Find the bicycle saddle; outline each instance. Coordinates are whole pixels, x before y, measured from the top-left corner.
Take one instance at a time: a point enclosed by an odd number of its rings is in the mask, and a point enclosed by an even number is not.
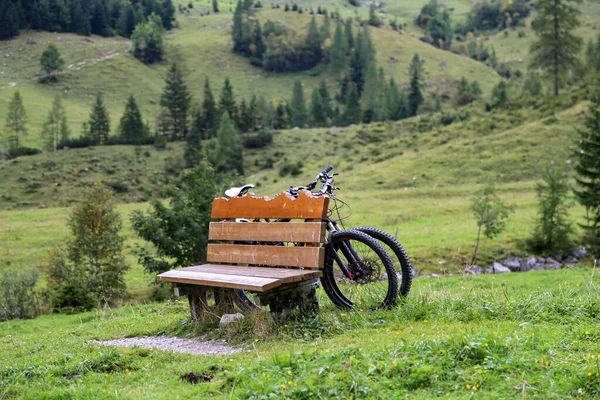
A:
[[[231,198],[240,196],[245,195],[248,191],[250,189],[254,187],[254,185],[250,184],[248,184],[241,187],[233,187],[225,191],[225,195]]]

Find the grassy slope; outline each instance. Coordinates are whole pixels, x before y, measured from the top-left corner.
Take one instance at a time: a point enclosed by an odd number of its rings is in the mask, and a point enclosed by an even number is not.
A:
[[[153,122],[166,71],[166,65],[145,66],[127,53],[130,43],[124,38],[91,37],[93,44],[76,35],[33,32],[24,32],[17,39],[0,42],[0,54],[4,64],[0,68],[0,114],[0,121],[4,121],[8,102],[16,89],[20,90],[28,113],[30,134],[22,140],[25,145],[40,146],[39,132],[55,95],[62,94],[74,136],[79,134],[82,122],[86,121],[95,95],[102,92],[108,107],[114,130],[123,111],[125,100],[129,94],[135,94],[145,118]],[[317,76],[310,72],[295,74],[268,74],[256,67],[251,66],[248,60],[231,52],[231,14],[224,5],[220,14],[202,15],[206,13],[208,2],[197,2],[189,14],[178,14],[179,29],[175,29],[167,35],[167,62],[178,61],[183,68],[187,83],[196,100],[201,101],[204,78],[209,77],[214,91],[219,92],[224,77],[230,77],[237,96],[247,98],[254,94],[270,99],[285,99],[290,98],[294,79],[302,79],[307,92],[324,78],[336,92],[337,86],[329,73]],[[500,78],[486,66],[470,59],[437,49],[418,40],[420,33],[413,27],[400,34],[386,26],[379,29],[371,29],[374,42],[377,46],[379,64],[401,84],[407,84],[408,65],[415,51],[425,60],[424,67],[428,93],[451,92],[457,80],[464,75],[480,81],[484,93],[488,94]],[[34,73],[39,70],[39,57],[48,42],[54,43],[63,54],[67,68],[57,83],[48,85],[37,84]],[[311,17],[308,13],[300,14],[266,7],[254,13],[262,21],[267,19],[283,21],[303,35]],[[339,6],[343,17],[355,16],[355,11],[339,0],[326,5],[332,10]],[[26,45],[30,37],[40,44]],[[363,9],[356,11],[364,17],[366,13]],[[441,61],[446,61],[447,67],[440,67]]]
[[[495,276],[459,277],[437,280],[418,280],[407,302],[394,310],[374,313],[349,313],[332,310],[326,301],[317,319],[272,328],[261,317],[221,331],[211,321],[195,331],[190,323],[186,302],[180,302],[105,310],[72,316],[50,315],[31,321],[8,321],[0,324],[0,383],[3,398],[159,398],[180,399],[193,397],[236,398],[256,397],[327,398],[494,398],[498,399],[522,397],[543,399],[596,398],[600,390],[600,332],[597,321],[599,290],[597,275],[585,270],[544,271]],[[227,338],[249,351],[229,356],[196,356],[136,348],[111,349],[92,344],[89,340],[152,335],[198,335],[204,333],[213,338]],[[212,381],[191,385],[179,377],[191,371],[212,376]]]

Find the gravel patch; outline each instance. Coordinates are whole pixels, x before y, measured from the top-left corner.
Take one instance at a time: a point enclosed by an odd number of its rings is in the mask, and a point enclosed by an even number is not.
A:
[[[158,336],[156,337],[138,337],[101,341],[93,340],[88,343],[119,347],[133,347],[152,348],[166,351],[170,351],[182,353],[202,355],[215,355],[234,354],[242,352],[242,349],[229,346],[224,340],[220,341],[199,341],[192,339],[187,339],[172,337]]]

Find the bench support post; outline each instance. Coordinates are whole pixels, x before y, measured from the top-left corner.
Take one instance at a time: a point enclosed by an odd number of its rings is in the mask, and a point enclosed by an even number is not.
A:
[[[294,310],[298,309],[301,314],[310,314],[318,311],[319,307],[318,300],[316,295],[315,280],[311,280],[292,285],[288,285],[263,293],[258,294],[261,304],[269,306],[273,320],[279,324],[286,323],[290,318]]]

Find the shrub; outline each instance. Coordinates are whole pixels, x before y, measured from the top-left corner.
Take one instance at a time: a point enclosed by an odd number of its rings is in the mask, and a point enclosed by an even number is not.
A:
[[[23,270],[18,270],[12,269],[5,269],[0,276],[0,321],[21,318],[32,318],[38,315],[39,310],[37,296],[35,289],[36,284],[40,274],[38,270],[34,268]]]
[[[41,153],[41,150],[33,148],[23,147],[25,146],[20,146],[18,149],[18,153],[14,148],[9,150],[6,154],[7,158],[9,159],[13,159],[22,156],[26,156],[35,155]]]
[[[244,138],[244,148],[262,148],[266,146],[272,142],[273,136],[272,132],[267,130],[263,130],[253,135],[249,135]]]
[[[303,162],[299,161],[296,163],[285,162],[280,168],[279,170],[279,174],[282,178],[283,177],[287,175],[296,176],[302,173]]]

